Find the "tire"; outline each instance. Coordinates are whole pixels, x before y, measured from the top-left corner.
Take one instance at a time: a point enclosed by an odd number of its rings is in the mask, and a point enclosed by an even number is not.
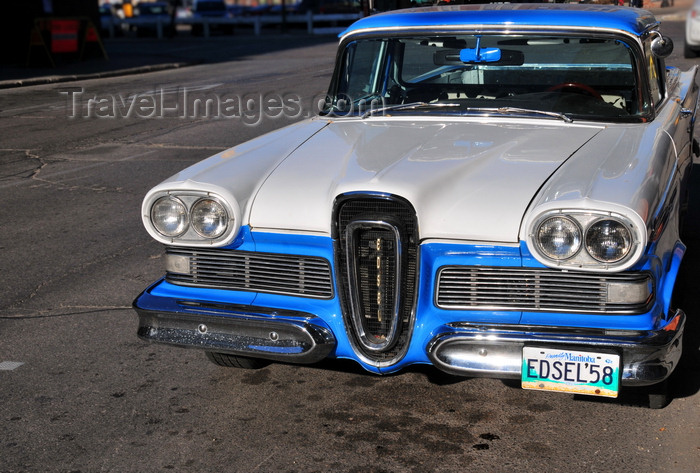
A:
[[[696,51],[693,49],[685,42],[684,45],[684,57],[687,58],[695,58],[697,55]]]
[[[670,399],[668,391],[668,382],[666,380],[658,384],[650,386],[647,393],[649,405],[649,409],[662,409],[669,405],[671,399]]]
[[[261,359],[244,357],[221,353],[207,351],[206,356],[210,361],[219,366],[226,367],[253,370],[260,369],[265,367],[271,363]]]

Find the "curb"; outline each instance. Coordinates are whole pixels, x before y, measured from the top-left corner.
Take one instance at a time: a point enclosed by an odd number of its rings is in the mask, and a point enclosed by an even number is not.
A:
[[[91,73],[67,75],[46,76],[22,79],[0,81],[0,89],[16,88],[30,86],[51,84],[78,81],[132,75],[181,68],[199,64],[203,61],[195,61],[191,62],[180,62],[141,66],[137,67]]]

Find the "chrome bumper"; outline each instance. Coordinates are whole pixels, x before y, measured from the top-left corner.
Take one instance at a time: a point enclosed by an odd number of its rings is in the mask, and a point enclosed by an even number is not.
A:
[[[336,341],[330,330],[314,323],[315,316],[303,312],[281,311],[257,307],[188,303],[180,303],[175,310],[164,310],[147,306],[148,294],[143,294],[132,304],[139,317],[138,336],[145,340],[189,348],[198,348],[203,350],[291,363],[315,363],[327,357],[336,348]]]
[[[458,323],[449,325],[454,331],[437,335],[428,345],[427,350],[432,363],[440,370],[453,374],[472,377],[521,378],[522,350],[523,346],[565,347],[591,351],[610,350],[618,352],[621,356],[622,386],[644,386],[661,382],[669,376],[679,361],[682,349],[682,336],[686,318],[683,311],[677,310],[664,330],[650,331],[571,329],[556,327],[485,325]]]

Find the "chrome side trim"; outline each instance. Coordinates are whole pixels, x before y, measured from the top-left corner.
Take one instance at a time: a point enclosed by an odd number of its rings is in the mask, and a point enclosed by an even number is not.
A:
[[[521,378],[522,348],[526,346],[585,348],[590,351],[601,350],[613,350],[621,354],[621,384],[629,386],[644,386],[658,383],[666,379],[677,365],[682,352],[682,337],[686,316],[682,310],[677,310],[667,325],[668,329],[645,331],[620,330],[614,331],[536,326],[500,325],[458,323],[449,325],[455,331],[439,334],[427,345],[428,356],[438,369],[453,374],[472,377]]]
[[[138,298],[133,305],[139,317],[138,336],[144,340],[183,347],[291,363],[316,363],[327,357],[336,348],[336,340],[330,330],[311,322],[315,317],[307,313],[285,311],[283,316],[278,316],[277,312],[261,308],[248,307],[244,310],[232,307],[225,310],[195,304],[175,312],[140,308]]]

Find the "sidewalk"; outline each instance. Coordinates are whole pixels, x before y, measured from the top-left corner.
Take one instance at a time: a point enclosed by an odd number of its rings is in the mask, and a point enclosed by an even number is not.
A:
[[[127,38],[107,39],[102,41],[109,59],[96,58],[78,62],[59,63],[54,67],[0,66],[0,89],[92,79],[146,73],[161,70],[185,67],[197,64],[212,63],[234,60],[239,57],[275,50],[308,46],[330,41],[337,41],[337,36],[313,36],[298,32],[288,34],[266,34],[261,36],[245,35],[228,35],[205,38],[192,36],[188,33],[181,34],[173,38],[160,40],[153,38]],[[674,7],[650,9],[660,21],[683,21],[688,7],[686,0],[679,0]]]

